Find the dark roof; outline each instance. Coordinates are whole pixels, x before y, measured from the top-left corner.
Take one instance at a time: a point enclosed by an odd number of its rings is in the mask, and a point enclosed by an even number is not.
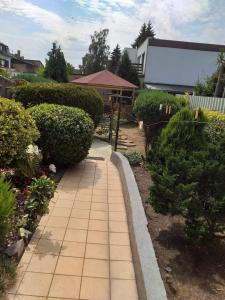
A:
[[[71,82],[76,84],[92,86],[104,88],[104,87],[109,88],[116,89],[114,88],[123,89],[133,89],[138,87],[135,85],[118,76],[107,70],[104,70],[99,72],[82,77],[72,81]]]
[[[225,51],[225,45],[212,44],[200,43],[191,42],[179,41],[172,40],[156,39],[149,39],[149,46],[167,47],[170,48],[188,49],[192,50],[209,51],[216,52]]]
[[[43,66],[42,62],[39,60],[24,59],[25,62],[30,63],[34,65],[40,67],[38,66]]]

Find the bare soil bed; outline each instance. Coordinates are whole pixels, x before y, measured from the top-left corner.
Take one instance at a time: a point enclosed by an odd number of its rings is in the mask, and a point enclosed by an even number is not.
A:
[[[225,240],[216,241],[208,246],[199,247],[191,245],[184,239],[182,230],[183,218],[165,216],[155,213],[152,207],[146,203],[149,195],[149,187],[152,183],[149,172],[142,166],[133,167],[133,171],[136,179],[145,209],[149,224],[148,227],[152,238],[162,277],[164,281],[169,300],[225,300]]]

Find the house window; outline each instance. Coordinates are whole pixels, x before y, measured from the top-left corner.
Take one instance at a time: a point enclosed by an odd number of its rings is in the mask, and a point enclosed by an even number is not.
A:
[[[143,53],[141,58],[141,62],[142,66],[144,65],[145,53]]]

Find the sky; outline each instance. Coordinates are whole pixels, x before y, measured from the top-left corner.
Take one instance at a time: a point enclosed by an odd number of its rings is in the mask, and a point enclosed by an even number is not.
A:
[[[26,59],[40,59],[44,64],[47,53],[50,49],[53,41],[58,41],[62,48],[67,61],[71,63],[76,67],[81,64],[82,58],[87,51],[90,43],[90,36],[96,30],[105,29],[109,29],[108,43],[111,51],[118,43],[122,49],[131,45],[136,37],[142,24],[150,19],[157,37],[158,38],[221,44],[225,44],[225,0],[0,0],[0,42],[6,43],[14,54],[19,48]]]

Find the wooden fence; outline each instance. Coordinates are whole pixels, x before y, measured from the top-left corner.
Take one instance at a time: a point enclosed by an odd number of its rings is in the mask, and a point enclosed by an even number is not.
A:
[[[199,108],[213,110],[225,113],[225,98],[208,97],[202,96],[189,96],[190,106],[193,108]]]

